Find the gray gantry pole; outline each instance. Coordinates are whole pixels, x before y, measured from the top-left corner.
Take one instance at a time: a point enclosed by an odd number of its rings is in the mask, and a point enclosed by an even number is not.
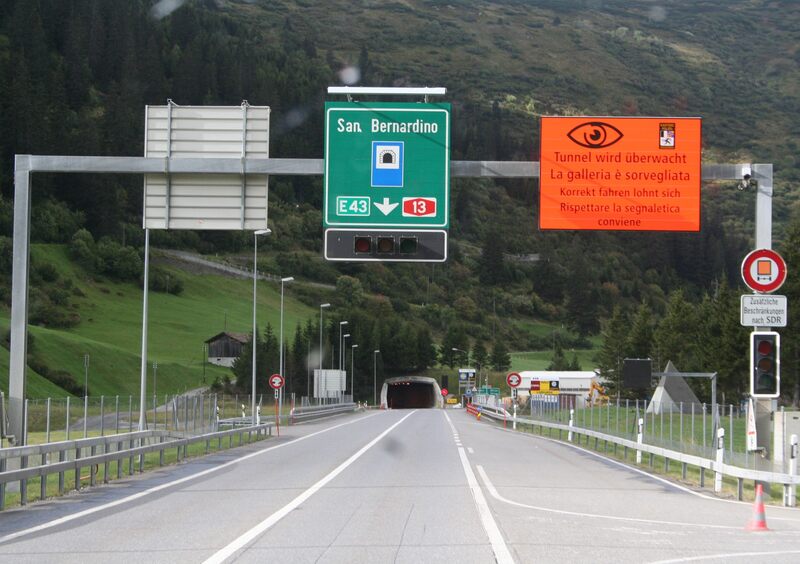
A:
[[[25,419],[26,376],[28,304],[29,260],[31,190],[30,181],[30,155],[16,155],[14,176],[15,186],[13,240],[11,321],[9,375],[9,435],[13,436],[15,445],[25,445],[24,423]]]
[[[142,431],[146,430],[145,398],[146,394],[147,362],[148,318],[148,298],[149,276],[149,229],[145,228],[145,235],[144,265],[143,284],[144,288],[143,293],[142,338],[141,349],[140,397],[139,422],[138,430]]]
[[[9,434],[14,435],[17,445],[24,444],[24,410],[27,337],[31,186],[30,175],[34,172],[144,174],[148,173],[161,174],[194,173],[213,174],[250,174],[289,175],[323,175],[325,162],[321,159],[295,159],[289,158],[246,159],[198,158],[184,159],[149,157],[119,157],[35,155],[15,155],[15,183],[11,323],[9,373]],[[757,203],[757,217],[761,219],[757,228],[757,245],[771,248],[771,211],[763,204],[771,204],[772,188],[772,164],[707,164],[702,167],[702,180],[742,180],[744,173],[752,174],[759,184]],[[538,161],[450,161],[450,177],[538,178],[540,170]],[[322,331],[320,331],[320,356],[322,353]],[[767,243],[765,233],[770,233]]]
[[[256,424],[256,354],[257,338],[256,340],[257,326],[256,310],[257,300],[257,254],[258,236],[263,235],[267,235],[271,233],[271,229],[254,230],[254,251],[253,274],[253,335],[251,340],[252,354],[251,410],[251,420],[252,424]]]
[[[755,249],[772,249],[772,207],[773,185],[773,164],[754,164],[752,171],[752,176],[756,183],[755,234]],[[756,431],[758,447],[763,448],[764,458],[768,460],[773,459],[772,452],[773,446],[770,442],[772,431],[772,421],[773,399],[756,399],[754,402]],[[763,483],[765,493],[770,493],[770,483]],[[771,327],[757,327],[752,330],[771,330]]]

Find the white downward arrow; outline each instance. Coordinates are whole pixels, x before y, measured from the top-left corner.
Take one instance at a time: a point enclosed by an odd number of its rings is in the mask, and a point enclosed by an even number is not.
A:
[[[377,203],[373,204],[385,215],[387,215],[393,211],[400,203],[390,203],[389,198],[384,198],[382,203]]]

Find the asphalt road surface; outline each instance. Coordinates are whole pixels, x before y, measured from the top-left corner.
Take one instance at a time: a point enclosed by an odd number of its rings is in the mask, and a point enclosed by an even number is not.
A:
[[[768,532],[746,532],[744,528],[752,514],[752,505],[715,499],[571,446],[503,430],[490,423],[477,421],[462,410],[396,410],[353,415],[282,429],[283,436],[50,501],[0,513],[0,562],[24,562],[304,562],[459,562],[800,562],[800,510],[767,507]]]

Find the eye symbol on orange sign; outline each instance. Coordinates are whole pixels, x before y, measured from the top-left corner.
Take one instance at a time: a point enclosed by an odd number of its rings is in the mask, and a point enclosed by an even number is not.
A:
[[[620,140],[623,136],[622,132],[613,125],[601,122],[587,122],[577,126],[567,133],[568,137],[577,144],[590,149],[605,148],[614,144]]]

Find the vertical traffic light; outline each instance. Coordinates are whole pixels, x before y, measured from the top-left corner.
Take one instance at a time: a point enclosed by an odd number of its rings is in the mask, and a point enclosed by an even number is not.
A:
[[[751,335],[750,351],[751,355],[750,374],[750,392],[752,397],[759,398],[777,398],[780,394],[780,359],[779,355],[780,345],[780,337],[778,333],[770,331],[753,331]]]

